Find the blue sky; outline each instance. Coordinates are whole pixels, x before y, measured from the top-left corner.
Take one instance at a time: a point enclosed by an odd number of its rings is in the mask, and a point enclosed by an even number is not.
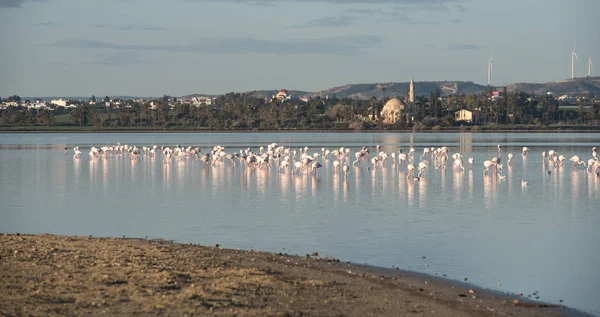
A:
[[[156,96],[167,94],[176,96],[194,93],[219,93],[282,88],[314,91],[351,83],[394,82],[414,80],[466,80],[485,84],[487,79],[487,59],[493,55],[493,84],[500,85],[516,82],[544,82],[570,78],[572,41],[577,40],[577,76],[587,75],[588,56],[598,61],[595,74],[600,74],[600,0],[253,0],[0,0],[0,95],[43,96],[133,95]]]

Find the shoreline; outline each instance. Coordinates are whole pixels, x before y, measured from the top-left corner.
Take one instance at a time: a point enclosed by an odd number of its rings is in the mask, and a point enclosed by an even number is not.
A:
[[[133,238],[105,238],[74,236],[5,234],[0,235],[0,281],[0,311],[2,315],[39,315],[56,314],[65,315],[130,314],[136,312],[146,315],[160,313],[178,316],[205,314],[225,315],[316,316],[342,315],[351,316],[412,316],[418,313],[424,316],[503,316],[507,315],[530,316],[592,316],[583,312],[557,304],[538,302],[525,297],[488,290],[465,283],[423,273],[342,262],[337,259],[319,257],[317,253],[303,257],[256,251],[246,251],[179,243],[162,240],[149,240]]]
[[[476,131],[456,129],[438,130],[414,130],[409,129],[405,130],[339,130],[319,129],[309,130],[311,129],[299,130],[255,130],[251,129],[229,130],[208,130],[186,129],[176,130],[178,129],[114,129],[110,130],[96,129],[58,129],[54,130],[50,129],[4,129],[0,128],[0,134],[33,134],[37,133],[42,134],[61,133],[59,134],[76,133],[103,133],[107,134],[118,133],[196,133],[200,134],[223,133],[302,133],[397,133],[484,133],[578,133],[600,133],[600,128],[582,129],[575,129],[569,128],[563,129],[559,128],[553,129],[481,129]]]

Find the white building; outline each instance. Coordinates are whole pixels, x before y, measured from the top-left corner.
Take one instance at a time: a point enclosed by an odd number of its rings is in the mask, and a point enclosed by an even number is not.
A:
[[[289,100],[291,99],[291,96],[286,89],[281,89],[277,94],[272,96],[272,99],[275,98],[279,99],[280,101]]]
[[[460,110],[455,112],[455,121],[462,121],[469,122],[469,123],[473,122],[473,115],[472,111],[464,109],[462,109]]]
[[[51,99],[50,104],[56,105],[54,106],[59,106],[66,107],[67,105],[67,101],[62,99],[58,99],[56,100],[52,100]]]

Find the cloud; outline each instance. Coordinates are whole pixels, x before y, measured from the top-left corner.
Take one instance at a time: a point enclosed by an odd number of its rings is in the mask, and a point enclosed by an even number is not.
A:
[[[46,27],[57,26],[58,24],[54,22],[38,22],[40,23],[36,23],[35,26]]]
[[[453,19],[448,22],[455,24],[461,23],[464,21],[461,19]]]
[[[119,25],[115,26],[102,24],[93,24],[95,25],[91,25],[91,27],[96,28],[101,28],[114,30],[123,31],[131,31],[135,30],[150,31],[164,31],[168,29],[162,27],[152,26],[144,25],[146,26],[126,25]]]
[[[146,51],[163,51],[184,53],[243,54],[290,55],[324,54],[329,55],[355,55],[365,53],[370,47],[382,45],[382,41],[379,37],[368,35],[350,35],[346,36],[328,37],[312,39],[263,40],[259,39],[239,37],[233,38],[209,38],[201,39],[193,43],[185,45],[141,44],[119,44],[84,39],[57,41],[50,46],[69,48],[92,49],[133,50]]]
[[[185,0],[188,2],[224,2],[244,4],[250,3],[257,4],[272,4],[284,2],[313,3],[320,3],[349,4],[386,4],[403,5],[410,4],[408,5],[423,4],[445,4],[462,2],[465,0]]]
[[[146,60],[140,58],[140,53],[133,51],[119,51],[109,55],[100,55],[96,61],[88,63],[92,65],[111,66],[120,66],[142,64],[155,64],[157,63]]]
[[[342,15],[337,17],[327,17],[317,18],[310,21],[304,24],[298,25],[294,27],[308,28],[313,27],[339,27],[352,25],[356,23],[359,19],[359,17],[346,15]]]
[[[446,50],[477,50],[485,48],[485,47],[475,44],[450,44],[445,47]]]
[[[24,2],[46,2],[46,0],[0,0],[0,8],[20,8]]]
[[[463,6],[464,5],[459,4],[455,4],[454,7],[456,10],[462,13],[465,13],[469,11]]]

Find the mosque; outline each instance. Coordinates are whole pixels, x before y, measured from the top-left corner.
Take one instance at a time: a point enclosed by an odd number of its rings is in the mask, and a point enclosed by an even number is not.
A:
[[[384,123],[389,124],[393,124],[397,122],[401,117],[404,111],[414,104],[415,100],[414,82],[412,78],[411,78],[409,86],[409,97],[408,104],[401,100],[395,97],[389,100],[384,106],[381,112],[381,116]]]

